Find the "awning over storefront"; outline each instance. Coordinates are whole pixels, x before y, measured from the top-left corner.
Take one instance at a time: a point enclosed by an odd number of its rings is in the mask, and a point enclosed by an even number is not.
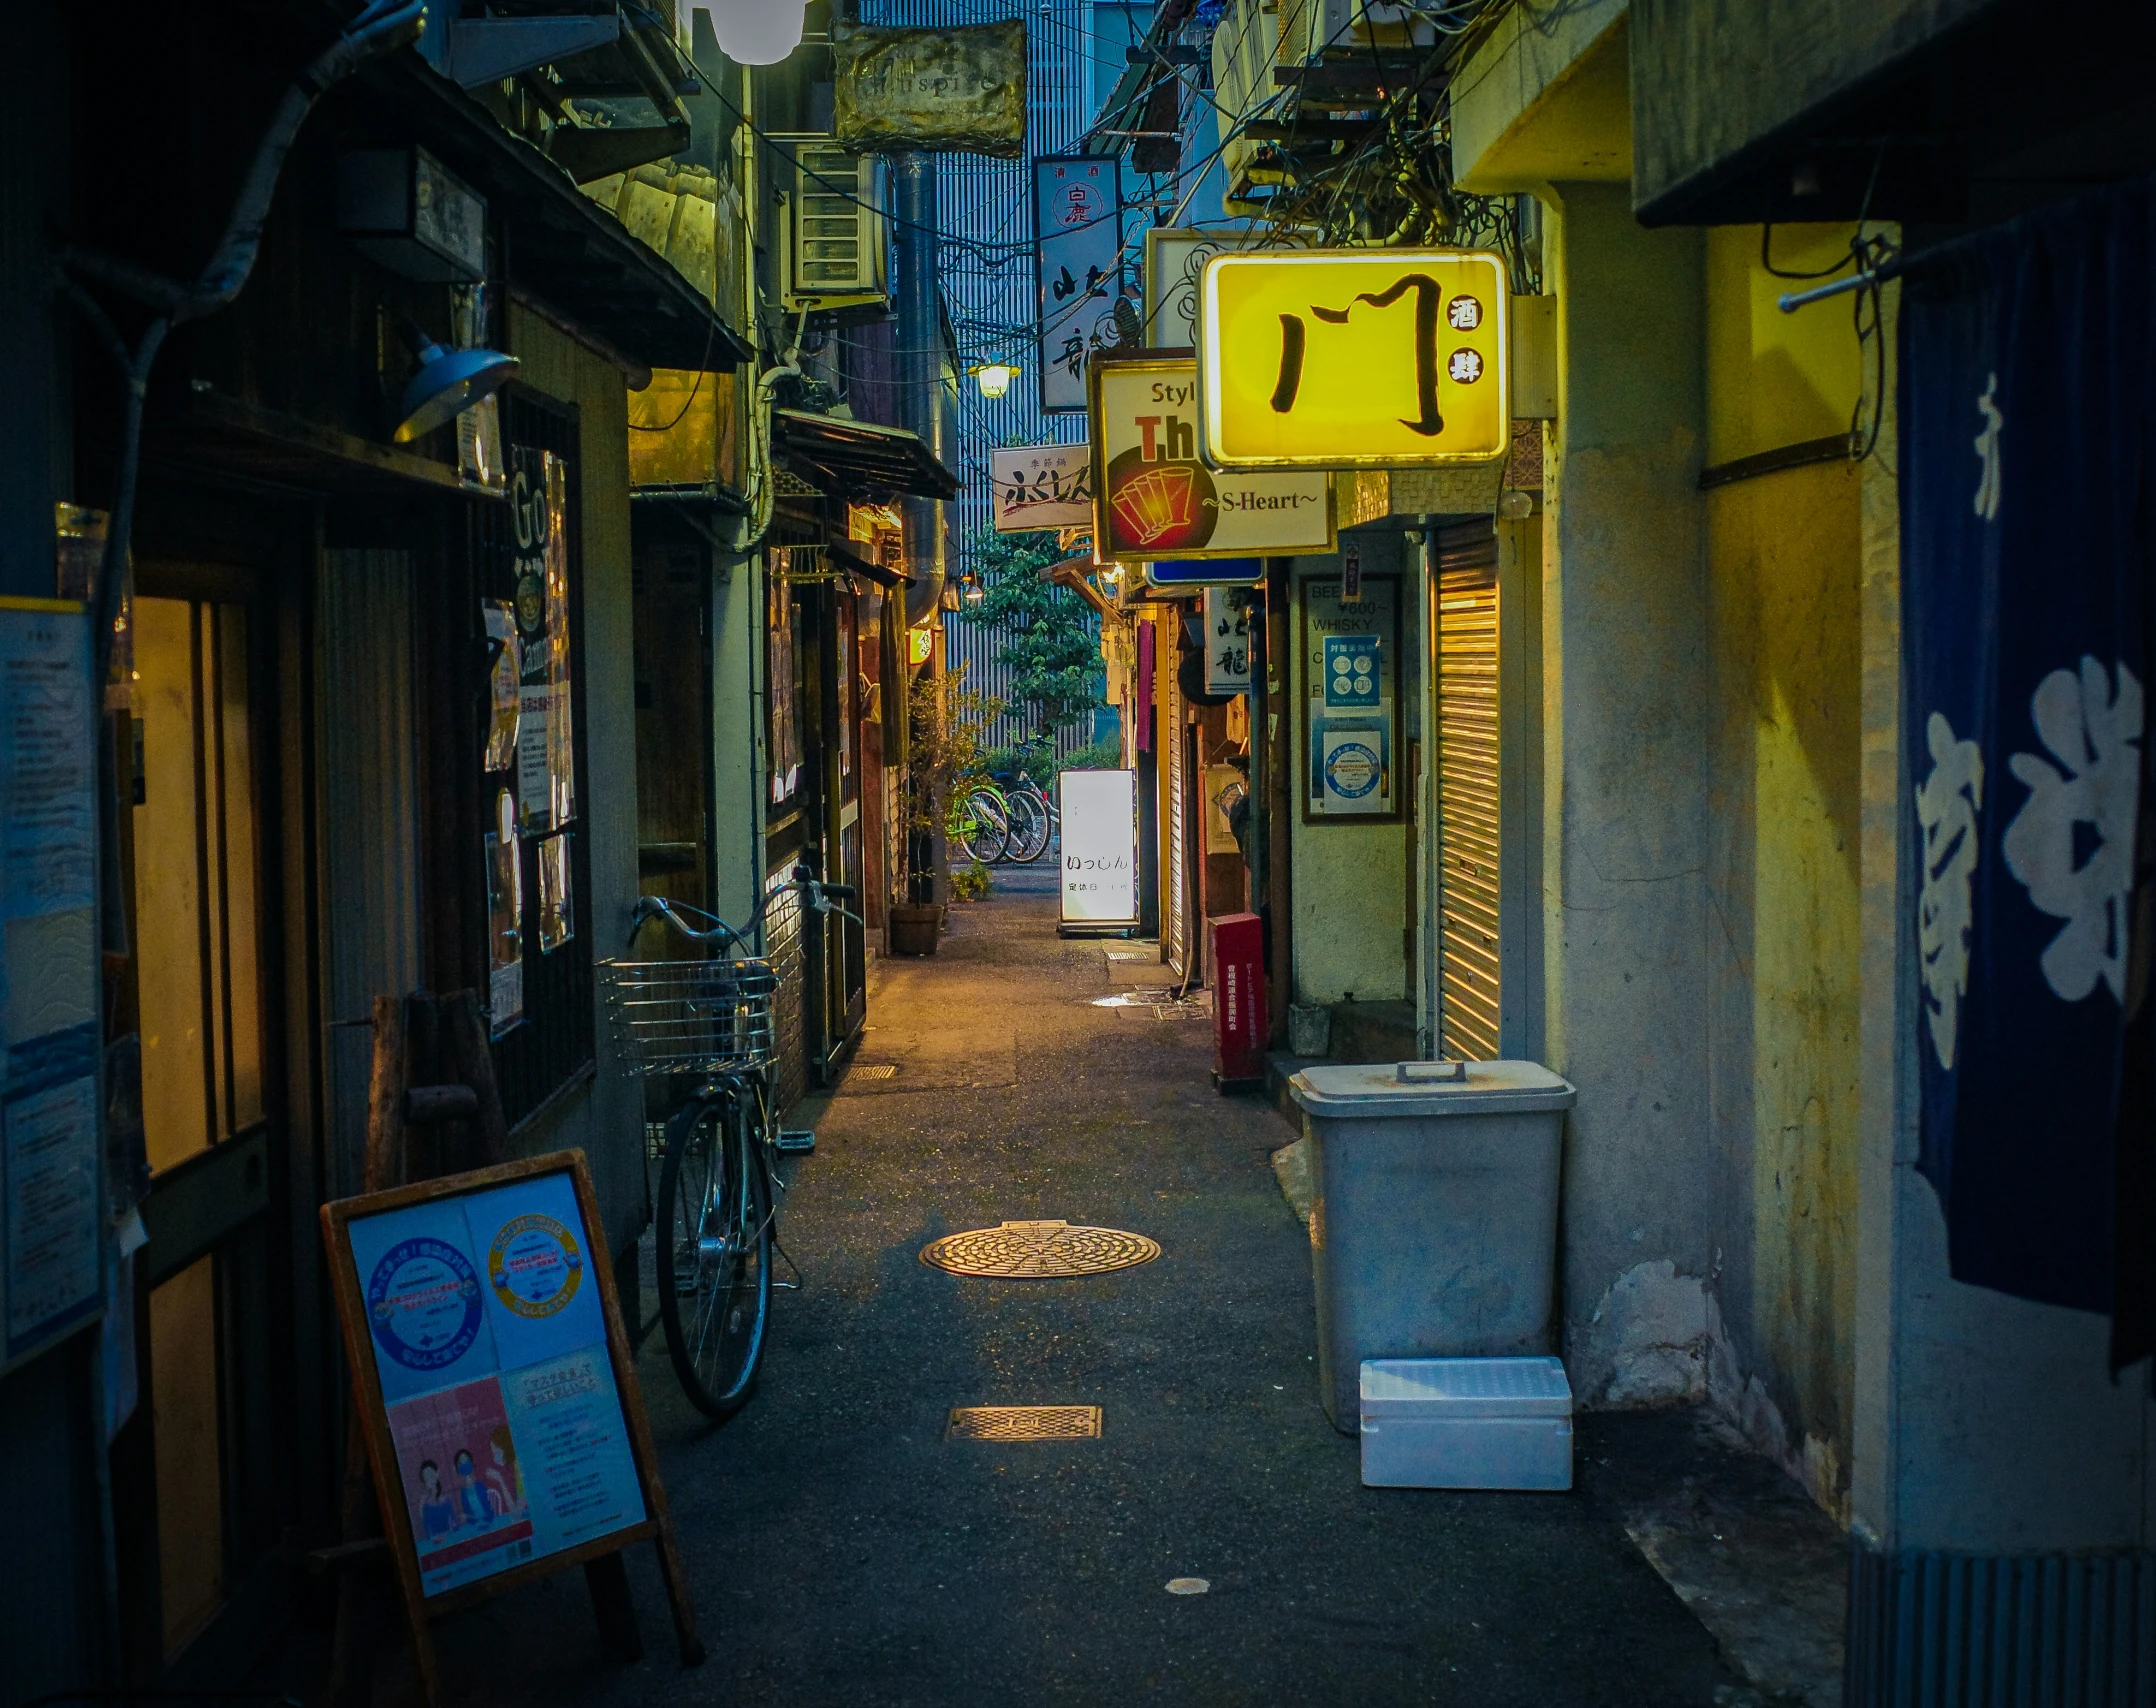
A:
[[[936,499],[953,499],[960,491],[961,480],[941,463],[918,436],[910,431],[805,411],[777,410],[773,422],[774,451],[798,472],[833,495],[854,502],[882,502],[900,494]]]
[[[504,260],[509,286],[648,369],[732,370],[753,352],[688,278],[579,190],[567,172],[528,143],[506,131],[482,105],[412,52],[391,56],[358,74],[369,98],[349,109],[354,141],[421,142],[508,218],[510,238]]]

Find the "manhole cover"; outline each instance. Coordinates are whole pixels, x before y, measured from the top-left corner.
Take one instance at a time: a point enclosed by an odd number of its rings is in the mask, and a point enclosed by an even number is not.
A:
[[[1072,1225],[1062,1221],[1019,1221],[945,1236],[924,1247],[919,1256],[924,1263],[959,1275],[1008,1278],[1059,1278],[1111,1271],[1147,1263],[1161,1254],[1159,1244],[1143,1236],[1115,1229]]]
[[[1101,1412],[1098,1406],[983,1406],[952,1408],[948,1417],[947,1440],[1021,1441],[1098,1438],[1101,1432]]]

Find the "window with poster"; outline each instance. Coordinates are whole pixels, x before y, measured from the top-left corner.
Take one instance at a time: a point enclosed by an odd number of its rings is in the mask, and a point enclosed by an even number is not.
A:
[[[509,504],[489,507],[482,522],[477,581],[479,630],[485,649],[487,685],[480,728],[481,877],[485,887],[487,1002],[505,1115],[513,1125],[593,1061],[592,962],[588,928],[589,856],[581,813],[583,704],[578,489],[574,418],[520,393],[504,402]]]

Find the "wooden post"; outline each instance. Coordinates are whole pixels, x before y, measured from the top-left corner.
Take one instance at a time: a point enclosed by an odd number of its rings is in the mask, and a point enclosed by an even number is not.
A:
[[[479,1111],[473,1123],[474,1148],[473,1167],[495,1167],[510,1160],[508,1133],[494,1073],[486,1018],[473,991],[464,989],[442,999],[442,1041],[447,1077],[470,1087],[478,1097]]]
[[[363,1191],[371,1193],[402,1184],[406,1164],[404,1106],[408,1078],[403,1004],[395,998],[378,994],[372,1003],[373,1038],[363,1170]],[[379,1588],[363,1556],[340,1572],[332,1656],[325,1697],[326,1708],[364,1708],[372,1699],[374,1660],[380,1627]],[[380,1537],[383,1531],[356,1403],[348,1412],[346,1464],[342,1491],[340,1541],[348,1545]],[[414,1635],[429,1701],[433,1701],[432,1658],[423,1631]]]

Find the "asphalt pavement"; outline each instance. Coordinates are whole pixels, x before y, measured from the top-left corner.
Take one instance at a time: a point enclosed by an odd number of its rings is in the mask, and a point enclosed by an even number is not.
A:
[[[780,1233],[801,1284],[778,1295],[760,1392],[736,1421],[714,1431],[682,1400],[656,1334],[640,1368],[710,1659],[679,1669],[649,1548],[630,1561],[647,1658],[626,1666],[601,1657],[580,1573],[567,1572],[442,1623],[437,1634],[448,1700],[461,1704],[769,1703],[794,1708],[1062,1708],[1062,1704],[1703,1705],[1742,1699],[1711,1641],[1595,1499],[1592,1455],[1569,1496],[1363,1489],[1354,1442],[1332,1430],[1318,1404],[1308,1238],[1278,1190],[1268,1157],[1293,1135],[1268,1104],[1212,1090],[1208,1022],[1092,1004],[1153,970],[1055,933],[1051,867],[954,913],[938,955],[876,968],[865,1037],[835,1094],[810,1110],[820,1142],[795,1170]],[[1162,1255],[1141,1267],[1072,1281],[967,1280],[924,1266],[920,1248],[952,1231],[1040,1218],[1103,1225],[1157,1240]],[[951,1407],[1018,1404],[1098,1405],[1100,1438],[1032,1444],[946,1440]],[[1169,1594],[1169,1579],[1204,1579],[1204,1594]]]

